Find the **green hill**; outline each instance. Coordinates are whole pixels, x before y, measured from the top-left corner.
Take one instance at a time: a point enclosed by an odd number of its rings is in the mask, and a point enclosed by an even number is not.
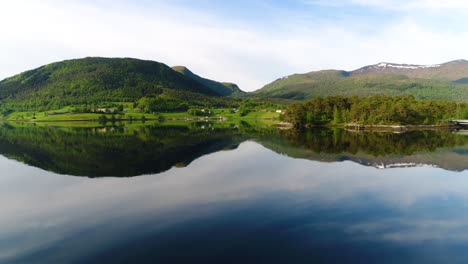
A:
[[[54,63],[8,78],[0,82],[0,104],[15,109],[56,109],[67,105],[86,104],[94,104],[102,102],[132,102],[146,95],[155,94],[161,94],[167,91],[174,93],[194,93],[206,96],[217,96],[221,95],[208,87],[182,74],[159,62],[125,58],[89,58],[70,60]]]
[[[350,72],[338,70],[329,70],[291,75],[277,80],[254,92],[254,96],[266,98],[267,97],[302,100],[320,96],[330,96],[334,95],[351,96],[388,95],[392,96],[399,95],[412,95],[419,99],[438,100],[451,100],[468,101],[468,61],[458,60],[438,65],[416,65],[384,63],[368,66]]]
[[[211,89],[217,93],[224,96],[240,96],[245,95],[245,92],[240,89],[236,84],[230,83],[222,83],[201,77],[195,74],[187,68],[183,66],[174,66],[176,67],[172,67],[172,69],[183,74],[184,75]]]

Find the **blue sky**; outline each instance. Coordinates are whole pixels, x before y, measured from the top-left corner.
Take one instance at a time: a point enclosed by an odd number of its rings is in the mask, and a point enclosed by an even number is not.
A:
[[[170,66],[184,65],[201,75],[217,80],[237,82],[244,90],[254,90],[278,78],[294,73],[333,68],[349,70],[383,61],[405,63],[434,64],[467,57],[468,31],[468,1],[454,0],[307,0],[213,1],[203,0],[141,1],[117,0],[81,1],[43,0],[1,1],[0,32],[0,79],[55,61],[89,56],[130,57],[160,61]]]

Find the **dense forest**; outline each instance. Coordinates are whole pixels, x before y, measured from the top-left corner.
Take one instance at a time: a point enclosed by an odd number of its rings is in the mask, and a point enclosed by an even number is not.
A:
[[[379,95],[381,96],[359,97],[351,97],[335,96],[322,98],[318,97],[302,103],[296,103],[288,106],[285,112],[281,117],[282,121],[290,122],[297,127],[312,125],[342,124],[353,123],[364,125],[422,125],[445,124],[451,119],[455,118],[460,119],[464,119],[468,118],[468,104],[449,101],[431,101],[417,100],[412,96],[397,96],[393,97]]]

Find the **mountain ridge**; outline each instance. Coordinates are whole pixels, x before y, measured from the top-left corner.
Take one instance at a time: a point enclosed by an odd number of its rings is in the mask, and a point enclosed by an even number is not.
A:
[[[12,104],[21,105],[20,109],[57,109],[66,105],[121,101],[126,102],[133,102],[144,96],[161,94],[168,90],[177,93],[195,93],[205,96],[224,97],[273,98],[297,100],[303,100],[319,96],[354,96],[387,95],[391,96],[404,95],[413,95],[418,99],[468,101],[468,61],[463,59],[430,65],[404,64],[385,62],[365,66],[352,71],[338,70],[323,70],[291,75],[278,79],[253,92],[244,92],[234,83],[214,81],[197,75],[185,66],[170,67],[163,63],[155,61],[130,58],[85,57],[78,59],[66,60],[49,64],[12,76],[0,81],[0,103],[8,109]],[[190,98],[190,94],[183,97]]]
[[[208,87],[219,94],[223,96],[240,96],[246,93],[240,89],[235,83],[225,82],[220,82],[205,78],[202,77],[192,72],[191,70],[184,66],[173,66],[172,69]]]
[[[446,63],[430,65],[403,64],[383,62],[362,67],[353,71],[337,70],[326,70],[314,71],[301,74],[293,74],[276,80],[253,92],[254,96],[301,100],[322,96],[341,95],[348,96],[388,95],[412,95],[419,99],[468,101],[468,60],[455,60]]]
[[[423,65],[419,64],[405,64],[386,62],[381,62],[377,64],[365,66],[356,70],[350,71],[350,75],[354,75],[374,73],[395,74],[401,74],[409,77],[420,78],[436,78],[447,79],[455,82],[457,79],[466,78],[468,73],[468,60],[460,59],[438,64]],[[455,71],[455,67],[461,68],[463,71]]]

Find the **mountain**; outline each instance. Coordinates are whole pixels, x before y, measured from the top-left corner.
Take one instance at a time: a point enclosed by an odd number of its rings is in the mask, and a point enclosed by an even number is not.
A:
[[[61,106],[76,104],[89,104],[101,102],[134,101],[148,94],[160,94],[166,91],[185,93],[194,93],[209,96],[217,96],[221,95],[205,85],[186,76],[159,62],[125,58],[108,58],[91,57],[81,59],[69,60],[50,64],[17,75],[0,82],[0,103],[17,106],[30,109],[43,108],[55,109]]]
[[[171,68],[185,76],[190,78],[207,87],[208,87],[217,93],[224,96],[241,96],[246,93],[240,89],[236,84],[232,83],[222,83],[201,77],[195,74],[186,67],[184,66],[176,66]]]
[[[351,75],[386,74],[390,74],[403,75],[411,78],[444,80],[457,82],[459,80],[468,77],[468,61],[464,60],[457,60],[441,64],[429,65],[421,65],[401,64],[389,63],[383,62],[375,65],[367,66],[351,72]]]
[[[240,89],[238,85],[234,83],[227,82],[223,82],[220,84],[222,84],[231,91],[231,93],[230,95],[234,97],[241,97],[247,95],[247,92],[244,91]]]
[[[399,95],[412,95],[419,99],[448,100],[468,101],[468,60],[457,60],[441,64],[431,65],[419,65],[388,63],[384,62],[364,67],[353,71],[333,70],[316,71],[303,74],[294,74],[277,80],[254,92],[254,96],[281,98],[297,100],[302,100],[320,96],[342,95],[347,96],[364,96],[382,94],[394,96]]]

